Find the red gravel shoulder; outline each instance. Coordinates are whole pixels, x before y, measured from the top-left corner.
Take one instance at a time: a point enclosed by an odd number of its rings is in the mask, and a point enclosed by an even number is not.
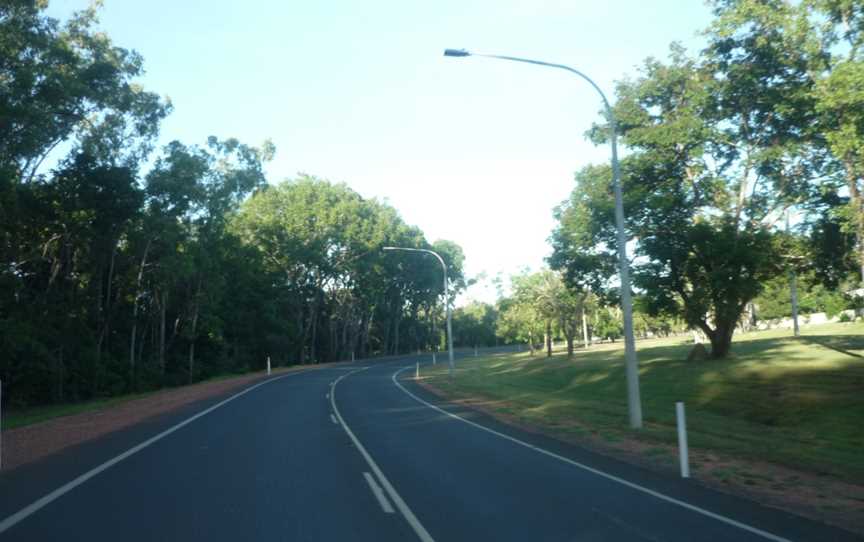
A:
[[[2,432],[2,468],[8,470],[32,462],[67,448],[133,425],[192,403],[231,392],[268,378],[265,373],[255,373],[234,378],[210,382],[205,382],[159,391],[145,397],[131,400],[92,411],[57,418]],[[319,366],[298,366],[272,371],[275,374],[313,369]]]

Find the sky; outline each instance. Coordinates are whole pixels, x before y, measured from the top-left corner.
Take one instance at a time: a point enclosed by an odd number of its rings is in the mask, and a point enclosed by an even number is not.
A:
[[[104,0],[99,25],[118,46],[136,50],[144,57],[146,73],[139,83],[171,100],[175,111],[162,123],[161,142],[205,143],[207,136],[234,137],[253,146],[272,139],[278,152],[266,169],[271,184],[304,172],[348,185],[363,196],[393,204],[407,223],[419,226],[430,241],[447,238],[463,246],[466,276],[487,275],[459,300],[493,301],[496,295],[490,279],[500,273],[505,278],[525,268],[539,269],[550,252],[547,240],[554,226],[553,208],[567,198],[572,189],[574,172],[585,165],[609,160],[609,148],[593,146],[583,135],[600,118],[601,99],[587,83],[564,71],[483,58],[444,58],[444,48],[464,48],[479,52],[525,57],[570,65],[589,75],[611,97],[615,81],[638,75],[638,67],[647,57],[666,58],[670,43],[677,40],[693,52],[702,46],[698,33],[710,20],[710,9],[700,0],[477,0],[392,1],[304,0]],[[64,20],[72,11],[89,6],[89,0],[52,0],[48,14]]]

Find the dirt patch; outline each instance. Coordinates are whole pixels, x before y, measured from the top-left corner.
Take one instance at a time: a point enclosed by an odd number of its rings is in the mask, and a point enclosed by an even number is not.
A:
[[[133,425],[197,401],[234,391],[268,378],[263,372],[212,382],[204,382],[172,389],[159,391],[148,396],[96,410],[57,418],[2,432],[2,466],[4,471],[32,462],[67,448]],[[273,375],[310,369],[314,366],[299,366],[274,370]]]
[[[844,482],[831,476],[799,470],[762,461],[733,456],[708,450],[690,448],[691,478],[708,487],[842,528],[864,535],[864,487]],[[507,424],[528,432],[545,436],[672,476],[678,476],[677,447],[632,437],[622,432],[598,431],[575,420],[551,425],[541,425],[501,409],[515,410],[519,406],[504,400],[489,400],[478,397],[448,397],[448,393],[428,382],[420,381],[419,385],[444,400],[479,411]]]

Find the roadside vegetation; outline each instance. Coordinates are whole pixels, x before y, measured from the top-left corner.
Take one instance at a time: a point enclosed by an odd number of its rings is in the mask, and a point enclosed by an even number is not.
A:
[[[3,404],[8,408],[83,402],[191,383],[216,376],[262,369],[269,356],[274,366],[325,362],[424,349],[440,340],[433,324],[443,295],[454,297],[464,286],[461,247],[450,241],[431,242],[387,203],[363,198],[347,186],[305,175],[285,180],[266,179],[264,168],[277,149],[268,141],[253,147],[230,137],[212,137],[200,142],[171,141],[157,149],[161,121],[171,113],[172,103],[138,84],[145,62],[136,52],[115,45],[97,26],[98,3],[62,22],[45,16],[45,0],[22,0],[0,4],[0,249],[0,375]],[[435,249],[448,264],[448,292],[442,292],[440,268],[412,255],[383,253],[384,245]]]
[[[739,334],[734,344],[734,354],[728,360],[685,361],[692,342],[684,338],[657,339],[638,342],[641,391],[646,426],[636,434],[627,428],[626,388],[621,344],[606,344],[578,350],[570,360],[563,352],[548,358],[526,352],[474,359],[459,364],[453,381],[447,378],[444,365],[424,369],[424,380],[451,399],[477,398],[486,408],[557,435],[598,438],[612,443],[623,438],[635,438],[646,443],[676,444],[675,401],[686,402],[690,447],[832,475],[848,482],[864,484],[864,464],[860,461],[864,438],[860,428],[864,413],[861,391],[864,386],[864,323],[814,326],[806,329],[798,339],[785,330]]]
[[[463,272],[463,250],[451,240],[432,241],[385,202],[364,198],[350,187],[306,174],[287,180],[267,179],[265,169],[277,149],[268,141],[253,146],[227,136],[159,145],[160,125],[173,109],[170,101],[138,84],[146,64],[139,54],[116,45],[98,27],[98,3],[63,22],[45,16],[45,0],[20,0],[0,6],[0,105],[0,377],[6,408],[98,401],[263,368],[269,356],[274,366],[334,361],[442,348],[443,299],[451,301],[472,282]],[[846,335],[792,339],[737,335],[764,320],[791,316],[790,289],[796,284],[800,310],[853,320],[864,310],[864,72],[864,13],[857,2],[826,0],[712,0],[714,19],[704,33],[706,48],[692,52],[672,43],[666,59],[651,58],[617,83],[610,99],[623,152],[621,163],[628,245],[632,254],[636,335],[643,338],[699,332],[714,363],[688,364],[685,340],[642,344],[648,436],[666,439],[671,397],[688,399],[707,422],[695,445],[735,433],[741,451],[758,445],[759,432],[786,436],[800,422],[802,443],[841,443],[853,439],[840,421],[861,410],[862,383],[854,366],[860,325]],[[513,359],[496,384],[509,398],[534,397],[532,390],[561,395],[568,420],[581,409],[591,423],[614,429],[623,419],[619,351],[612,347],[584,352],[579,346],[623,336],[610,167],[605,163],[581,165],[571,194],[555,210],[548,269],[514,275],[494,304],[472,303],[458,309],[453,318],[454,344],[466,347],[526,343],[532,352]],[[450,283],[442,288],[439,267],[421,255],[382,251],[388,245],[435,250],[444,258]],[[599,145],[609,145],[613,118],[594,125],[586,135]],[[544,402],[528,411],[555,419],[560,407]],[[766,451],[785,461],[806,456],[778,446]],[[563,341],[572,362],[553,354],[554,341]],[[539,346],[550,360],[543,366],[532,357]],[[565,392],[577,386],[579,409]],[[840,470],[854,467],[836,452]],[[834,407],[844,397],[846,410]]]

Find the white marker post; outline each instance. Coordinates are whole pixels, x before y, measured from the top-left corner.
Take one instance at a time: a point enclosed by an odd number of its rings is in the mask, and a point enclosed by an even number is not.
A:
[[[271,363],[270,356],[267,356],[267,375],[269,376],[271,373]]]
[[[436,365],[437,362],[436,357],[436,353],[434,350],[432,353],[432,364],[435,365]]]
[[[418,380],[420,376],[419,363],[418,361],[416,364],[415,376],[415,380]]]
[[[684,403],[682,402],[676,402],[676,412],[678,436],[680,466],[682,478],[689,478],[690,474],[688,454],[688,448],[686,430],[686,423]]]
[[[478,357],[478,349],[476,345],[474,348],[474,357]]]
[[[355,360],[355,354],[353,350],[351,353],[351,362],[354,362]]]

